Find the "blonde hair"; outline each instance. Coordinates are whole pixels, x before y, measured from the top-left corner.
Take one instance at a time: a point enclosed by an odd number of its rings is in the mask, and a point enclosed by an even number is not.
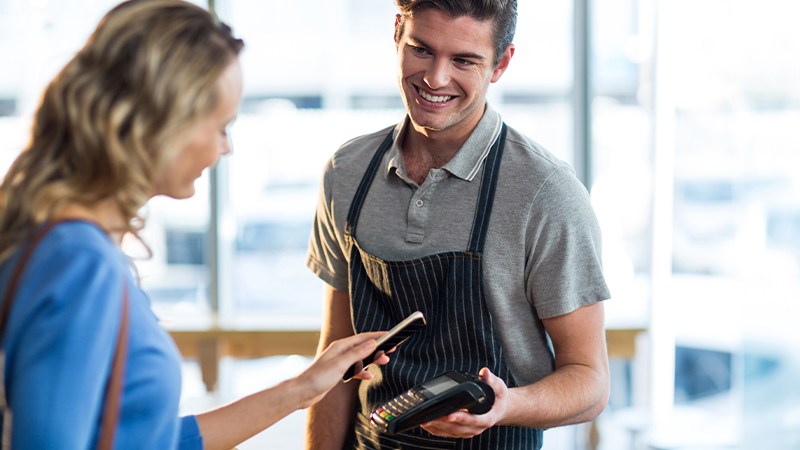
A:
[[[0,262],[4,259],[59,207],[69,203],[89,206],[110,198],[126,218],[127,231],[137,236],[145,222],[138,212],[151,195],[156,168],[170,157],[179,138],[195,121],[211,112],[217,103],[217,81],[224,70],[240,53],[244,42],[232,36],[230,29],[205,10],[193,4],[177,0],[130,0],[119,5],[106,14],[85,45],[47,86],[36,113],[29,143],[12,165],[0,186]]]

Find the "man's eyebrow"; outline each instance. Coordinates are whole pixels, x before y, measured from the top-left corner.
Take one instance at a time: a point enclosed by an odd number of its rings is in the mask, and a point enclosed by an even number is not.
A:
[[[476,53],[468,52],[462,52],[454,55],[455,58],[470,59],[484,61],[486,58],[482,55]],[[409,39],[412,44],[431,50],[432,46],[427,43],[423,40],[410,35]]]

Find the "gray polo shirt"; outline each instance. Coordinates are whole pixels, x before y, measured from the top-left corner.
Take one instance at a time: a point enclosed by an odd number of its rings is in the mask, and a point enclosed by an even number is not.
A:
[[[553,357],[540,318],[554,317],[610,297],[602,272],[600,230],[587,192],[570,167],[533,141],[509,127],[484,252],[484,283],[488,304],[516,380],[521,384],[533,383],[553,371]],[[472,134],[452,159],[440,169],[432,169],[420,187],[408,177],[397,142],[386,153],[364,203],[355,238],[366,252],[385,260],[408,260],[446,251],[467,250],[482,177],[485,157],[503,125],[500,115],[489,107]],[[350,249],[345,243],[344,228],[351,201],[372,156],[389,132],[402,137],[409,125],[407,119],[397,125],[347,142],[330,159],[324,170],[307,263],[310,269],[335,289],[347,292]]]

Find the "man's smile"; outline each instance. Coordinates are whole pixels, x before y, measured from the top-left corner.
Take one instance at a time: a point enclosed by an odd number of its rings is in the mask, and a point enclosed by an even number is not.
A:
[[[422,89],[417,87],[417,91],[421,97],[429,102],[434,103],[444,103],[450,100],[455,97],[448,95],[435,95],[428,92]]]

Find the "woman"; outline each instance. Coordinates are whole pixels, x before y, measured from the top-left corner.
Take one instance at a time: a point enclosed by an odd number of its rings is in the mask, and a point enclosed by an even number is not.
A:
[[[230,149],[226,130],[234,118],[243,92],[238,56],[244,43],[202,8],[176,0],[131,0],[108,12],[86,44],[46,88],[37,112],[29,144],[13,164],[0,187],[0,293],[6,315],[1,327],[4,357],[3,384],[8,403],[3,420],[4,436],[16,448],[88,449],[113,444],[116,449],[231,448],[299,408],[310,406],[335,385],[349,365],[369,355],[380,332],[360,335],[332,343],[301,375],[206,414],[179,418],[180,357],[168,334],[160,328],[119,246],[123,235],[137,235],[144,221],[137,213],[149,198],[158,195],[184,199],[194,194],[194,181]],[[34,233],[47,231],[37,244]],[[26,249],[32,249],[28,260],[23,261]],[[383,355],[377,361],[384,365],[389,359]]]

